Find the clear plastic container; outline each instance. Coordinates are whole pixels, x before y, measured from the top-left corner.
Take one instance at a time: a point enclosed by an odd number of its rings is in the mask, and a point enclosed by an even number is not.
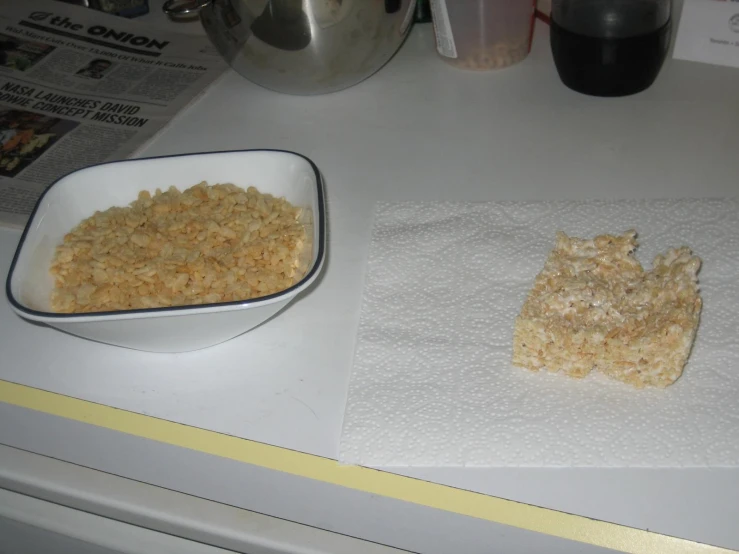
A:
[[[529,53],[535,10],[535,0],[431,0],[431,5],[438,52],[444,60],[458,67],[477,70],[487,70],[507,67],[523,60]]]

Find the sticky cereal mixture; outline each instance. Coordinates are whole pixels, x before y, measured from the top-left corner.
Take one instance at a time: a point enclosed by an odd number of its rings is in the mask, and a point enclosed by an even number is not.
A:
[[[514,328],[513,364],[533,370],[561,371],[571,377],[585,377],[593,368],[612,378],[640,388],[647,386],[665,387],[678,380],[689,356],[699,322],[702,304],[697,283],[697,275],[701,262],[687,247],[673,249],[655,258],[651,271],[645,271],[633,255],[636,244],[636,232],[630,231],[620,236],[602,235],[590,240],[573,238],[558,232],[557,241],[524,304]]]
[[[56,282],[51,297],[52,310],[63,313],[80,313],[189,305],[245,300],[278,292],[292,285],[305,271],[299,260],[306,238],[305,226],[300,222],[300,210],[283,199],[260,193],[254,186],[245,190],[232,184],[209,185],[202,182],[182,192],[173,187],[162,193],[158,188],[153,196],[143,190],[129,207],[113,207],[85,219],[64,237],[63,243],[57,247],[50,270]]]
[[[465,55],[461,55],[456,59],[450,60],[453,64],[463,68],[477,70],[487,70],[504,68],[517,63],[527,57],[529,50],[529,42],[528,35],[516,41],[500,42],[483,48],[473,49]]]

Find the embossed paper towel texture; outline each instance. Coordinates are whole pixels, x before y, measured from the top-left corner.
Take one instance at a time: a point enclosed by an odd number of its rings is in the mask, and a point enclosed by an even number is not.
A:
[[[739,208],[735,200],[678,200],[664,201],[515,203],[416,203],[380,204],[377,209],[340,450],[342,462],[379,466],[631,466],[667,467],[739,465]],[[584,381],[510,366],[513,322],[537,273],[541,270],[558,229],[581,238],[633,229],[639,231],[637,256],[648,269],[655,254],[673,246],[688,245],[704,260],[700,278],[704,307],[696,344],[682,379],[666,390],[637,390],[594,373]]]

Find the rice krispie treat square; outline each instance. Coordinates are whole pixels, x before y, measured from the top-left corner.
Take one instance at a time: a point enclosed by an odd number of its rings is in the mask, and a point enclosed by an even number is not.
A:
[[[686,247],[673,249],[655,258],[651,271],[645,271],[633,255],[637,244],[635,230],[619,236],[603,235],[587,241],[558,233],[556,245],[538,276],[514,325],[513,364],[536,371],[543,369],[579,378],[596,369],[613,378],[640,388],[647,386],[665,387],[678,380],[689,356],[698,326],[702,304],[696,277],[702,261]]]

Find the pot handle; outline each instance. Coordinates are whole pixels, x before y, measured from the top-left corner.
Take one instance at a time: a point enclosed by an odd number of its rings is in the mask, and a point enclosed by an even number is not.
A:
[[[162,7],[163,12],[170,17],[174,19],[179,19],[196,16],[199,12],[211,2],[211,0],[166,0]]]

